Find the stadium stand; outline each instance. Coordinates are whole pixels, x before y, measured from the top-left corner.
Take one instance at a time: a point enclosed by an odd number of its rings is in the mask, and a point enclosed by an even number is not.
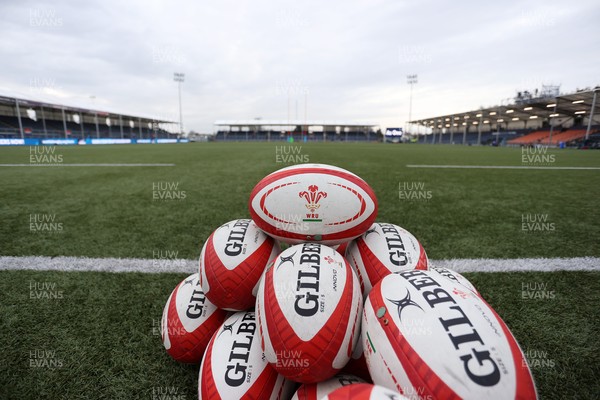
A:
[[[536,131],[509,141],[508,142],[509,145],[532,145],[536,144],[555,145],[562,143],[569,143],[578,141],[579,139],[583,139],[586,135],[587,129],[564,129],[562,130],[555,130],[551,136],[550,130],[546,130]]]
[[[525,130],[512,130],[514,131],[489,132],[482,132],[481,137],[481,145],[495,145],[499,137],[499,139],[501,144],[509,141],[515,138],[515,136],[522,135],[530,131]],[[463,132],[455,132],[452,134],[449,132],[445,132],[440,136],[439,132],[435,134],[435,139],[432,138],[433,135],[419,135],[417,143],[421,143],[423,144],[427,143],[431,144],[433,140],[437,144],[463,144]],[[478,144],[479,132],[470,132],[466,134],[465,143],[467,145],[474,145]]]
[[[279,131],[268,131],[248,132],[247,136],[245,132],[236,132],[218,131],[215,137],[215,141],[264,141],[268,140],[273,141],[315,142],[330,141],[350,141],[354,142],[371,140],[369,141],[381,140],[381,137],[373,133],[369,139],[365,133],[361,133],[337,134],[334,132],[327,134],[325,138],[322,132],[317,132],[309,134],[287,133],[283,133]]]
[[[550,135],[550,130],[543,130],[541,131],[536,131],[509,141],[508,140],[508,144],[515,145],[528,145],[540,143],[547,143],[547,139]]]
[[[83,140],[88,138],[169,139],[177,136],[163,128],[164,124],[174,124],[173,122],[154,118],[149,118],[74,107],[28,99],[5,96],[0,95],[0,139],[53,139],[66,138]],[[106,118],[110,118],[110,125],[106,123]]]
[[[600,149],[600,129],[597,129],[595,133],[590,135],[588,139],[582,139],[577,142],[577,147],[581,149]]]
[[[555,145],[561,143],[567,143],[572,142],[585,137],[586,133],[586,129],[576,129],[574,130],[570,130],[553,135],[550,144]]]
[[[220,141],[289,141],[300,142],[343,141],[382,141],[382,135],[376,124],[330,121],[268,120],[257,119],[253,120],[221,120],[215,122],[216,131],[215,140]]]
[[[597,110],[600,106],[600,100],[597,95],[600,91],[600,86],[578,90],[572,93],[560,94],[560,86],[543,85],[541,90],[517,92],[512,104],[506,104],[429,118],[409,121],[410,128],[418,127],[417,132],[428,132],[419,136],[417,143],[439,143],[495,145],[527,145],[542,144],[554,146],[580,146],[582,140],[591,136],[597,128]],[[453,136],[452,141],[448,136]]]

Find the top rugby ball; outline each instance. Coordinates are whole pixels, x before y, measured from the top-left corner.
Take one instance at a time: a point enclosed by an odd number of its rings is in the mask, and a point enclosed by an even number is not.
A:
[[[385,277],[372,289],[364,306],[362,329],[362,335],[368,367],[374,383],[395,389],[408,397],[451,399],[533,399],[537,396],[532,376],[523,353],[509,329],[492,308],[478,295],[461,284],[445,277],[434,271],[411,270],[392,274]]]
[[[249,219],[239,219],[228,222],[214,231],[205,243],[200,258],[200,281],[206,297],[218,307],[230,311],[241,311],[254,307],[256,291],[258,287],[258,282],[267,264],[279,254],[280,248],[276,241],[257,228],[253,221]]]
[[[378,206],[374,192],[366,182],[356,175],[338,167],[322,164],[301,164],[282,169],[272,173],[264,178],[254,187],[249,200],[249,207],[252,218],[260,229],[279,240],[293,244],[310,241],[330,245],[335,245],[352,239],[362,234],[369,228],[376,218]]]

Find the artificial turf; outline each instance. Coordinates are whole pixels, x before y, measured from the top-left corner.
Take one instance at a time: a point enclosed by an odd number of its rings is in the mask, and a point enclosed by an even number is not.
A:
[[[29,255],[152,258],[156,252],[170,252],[180,258],[196,258],[203,242],[215,228],[232,219],[249,216],[247,204],[251,189],[265,175],[287,165],[276,161],[284,146],[295,147],[312,162],[329,163],[348,169],[365,179],[373,188],[379,200],[379,221],[395,223],[411,231],[422,243],[431,259],[599,256],[600,216],[595,202],[600,196],[600,170],[474,170],[406,168],[410,164],[522,165],[521,149],[458,146],[313,143],[294,144],[272,143],[204,143],[204,144],[56,147],[65,163],[175,163],[174,167],[0,167],[0,255]],[[600,151],[550,150],[555,156],[553,166],[600,167]],[[0,148],[1,163],[29,163],[28,147]],[[60,231],[32,231],[30,223],[37,216],[46,216],[63,225]],[[429,199],[400,198],[400,187],[411,187],[416,195],[429,193]],[[545,224],[523,230],[523,221],[530,216],[546,218]],[[177,199],[157,199],[154,188],[158,185],[160,193]]]
[[[523,165],[520,149],[452,146],[315,143],[207,143],[183,145],[164,145],[55,147],[63,163],[175,163],[170,167],[89,167],[41,166],[0,167],[0,255],[26,255],[155,258],[169,253],[173,258],[198,258],[202,243],[215,228],[228,220],[248,216],[247,203],[250,190],[264,175],[290,164],[277,162],[279,153],[299,152],[305,161],[327,163],[346,168],[364,178],[373,188],[379,200],[379,221],[397,223],[412,232],[422,243],[431,259],[600,256],[600,214],[595,203],[600,194],[600,170],[533,170],[427,169],[407,168],[409,164]],[[170,359],[162,347],[157,326],[168,294],[185,275],[124,273],[0,271],[0,399],[59,398],[121,399],[150,398],[167,393],[175,400],[196,398],[197,367],[180,365]],[[599,272],[509,273],[479,273],[466,274],[507,323],[529,358],[541,398],[596,398],[600,391],[598,346],[600,281]],[[600,167],[599,151],[549,150],[555,157],[549,166]],[[0,148],[0,164],[30,164],[29,147]],[[30,222],[38,216],[53,217],[62,229],[33,230]],[[553,293],[552,298],[523,298],[523,285],[544,285],[543,293]],[[545,216],[548,229],[523,229],[523,218],[532,215]],[[402,187],[430,193],[427,199],[404,200],[399,193]],[[156,185],[161,193],[177,193],[178,199],[156,199]]]
[[[198,366],[182,365],[169,358],[162,345],[158,327],[163,307],[170,292],[186,275],[124,273],[1,271],[0,276],[0,291],[2,298],[0,305],[0,399],[151,399],[168,391],[184,397],[170,397],[181,399],[196,399]],[[517,273],[477,273],[465,274],[476,286],[483,296],[507,323],[528,357],[540,397],[544,399],[593,399],[600,393],[599,343],[596,336],[600,330],[600,273],[566,272],[543,273],[521,272]],[[553,296],[542,299],[523,298],[522,287],[542,283]],[[44,292],[55,293],[54,298],[37,298]],[[52,289],[38,289],[45,283],[51,285]]]

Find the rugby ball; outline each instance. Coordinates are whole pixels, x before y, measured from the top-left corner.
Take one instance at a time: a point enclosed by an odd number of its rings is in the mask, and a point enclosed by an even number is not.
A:
[[[376,218],[378,206],[374,192],[366,182],[356,175],[344,169],[324,164],[301,164],[282,169],[272,173],[264,178],[254,187],[249,200],[249,207],[252,218],[263,231],[283,242],[294,244],[310,241],[330,245],[335,245],[352,239],[362,234],[369,228]]]
[[[405,397],[397,392],[381,386],[364,383],[348,386],[337,389],[328,395],[322,398],[322,400],[409,400]]]
[[[261,282],[258,292],[256,306],[263,349],[267,360],[279,373],[290,379],[304,383],[312,383],[328,379],[346,365],[350,358],[360,335],[360,316],[362,308],[362,297],[356,276],[343,257],[332,248],[316,243],[305,243],[290,247],[281,253],[267,269]]]
[[[460,284],[466,288],[478,294],[479,293],[473,284],[469,280],[459,273],[453,270],[447,268],[441,267],[430,267],[430,270],[437,273],[454,282]]]
[[[231,311],[240,311],[254,308],[256,291],[258,287],[258,282],[268,262],[272,261],[280,251],[279,244],[272,238],[268,236],[256,226],[251,219],[237,219],[224,224],[214,231],[205,243],[200,256],[200,276],[202,288],[208,299],[220,308]]]
[[[374,223],[364,234],[350,243],[346,252],[346,258],[357,274],[365,299],[373,286],[384,277],[391,273],[413,269],[428,269],[428,259],[425,251],[419,241],[408,231],[396,225],[387,223]]]
[[[274,370],[265,360],[261,349],[257,323],[254,311],[236,312],[228,318],[213,336],[207,349],[200,368],[198,390],[199,400],[208,399],[283,399],[288,399],[293,391],[294,383],[285,379]]]
[[[339,388],[349,385],[366,382],[363,379],[349,374],[337,374],[332,378],[323,382],[308,384],[302,384],[297,390],[291,400],[319,400],[330,393]]]
[[[169,297],[163,311],[161,322],[161,334],[163,344],[168,354],[175,360],[186,363],[199,363],[212,335],[226,318],[227,312],[219,309],[206,298],[200,286],[198,272],[191,275],[178,284]]]
[[[491,307],[477,294],[433,271],[412,270],[390,274],[374,287],[364,305],[362,335],[368,367],[374,383],[397,390],[409,397],[417,396],[422,398],[503,399],[536,399],[536,391],[532,376],[523,353],[507,326]]]

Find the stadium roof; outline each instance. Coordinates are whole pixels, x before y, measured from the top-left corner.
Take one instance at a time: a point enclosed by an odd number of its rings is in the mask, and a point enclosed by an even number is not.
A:
[[[219,120],[215,121],[214,125],[219,126],[241,127],[260,126],[330,126],[353,127],[376,127],[380,125],[370,122],[354,122],[330,120],[299,120],[295,119],[289,120],[275,120],[253,119],[247,120]]]
[[[43,107],[48,110],[62,111],[62,110],[91,115],[97,114],[99,116],[117,115],[127,119],[131,119],[164,123],[177,123],[170,120],[160,118],[156,116],[152,117],[142,115],[103,110],[97,110],[85,107],[62,104],[57,103],[52,99],[40,95],[34,96],[25,96],[19,93],[3,90],[0,93],[0,115],[6,115],[7,108],[12,110],[16,105],[17,100],[20,106],[29,107]],[[7,115],[15,115],[12,112]]]
[[[528,95],[516,96],[514,104],[501,105],[464,112],[449,114],[411,121],[408,123],[437,128],[446,128],[460,125],[464,122],[475,122],[483,124],[493,124],[540,119],[559,118],[570,118],[580,115],[587,117],[591,114],[595,91],[600,93],[600,85],[592,89],[588,89],[569,94],[533,97],[529,92],[524,92]],[[595,108],[599,107],[600,99],[597,99]]]

